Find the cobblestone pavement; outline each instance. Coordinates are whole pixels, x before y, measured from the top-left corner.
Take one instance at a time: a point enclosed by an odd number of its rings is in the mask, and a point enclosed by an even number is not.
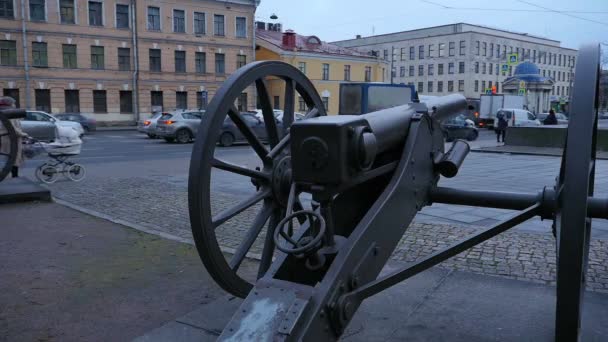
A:
[[[148,177],[131,177],[127,178],[88,178],[85,183],[62,182],[51,185],[54,196],[63,200],[91,210],[97,211],[115,218],[174,235],[183,239],[191,240],[186,188],[183,182],[161,181]],[[530,233],[514,230],[500,235],[441,264],[440,266],[478,273],[512,278],[548,284],[555,284],[555,241],[550,233]],[[411,262],[442,248],[477,230],[474,226],[418,222],[412,224],[404,235],[392,257],[393,259]],[[591,245],[587,287],[594,291],[608,292],[608,240],[594,239]],[[220,244],[227,252],[236,248],[240,242],[255,214],[257,207],[253,207],[223,224],[216,232]],[[238,194],[220,191],[214,191],[212,202],[212,212],[216,213],[223,208],[235,203],[240,198]],[[251,249],[251,257],[260,254],[264,231]]]

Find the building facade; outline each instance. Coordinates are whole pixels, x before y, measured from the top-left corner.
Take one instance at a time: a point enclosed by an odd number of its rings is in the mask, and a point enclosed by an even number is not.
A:
[[[256,33],[256,60],[282,60],[300,69],[312,82],[323,101],[328,114],[338,114],[339,108],[339,88],[341,82],[385,82],[384,74],[389,66],[387,62],[370,54],[322,42],[317,36],[303,36],[289,30],[285,31],[264,29],[264,23],[259,23]],[[284,101],[284,82],[268,80],[268,85],[275,109],[283,109]],[[304,113],[306,109],[304,101],[296,94],[296,111]]]
[[[142,0],[0,0],[0,85],[4,94],[15,97],[22,108],[36,109],[54,113],[67,112],[92,113],[100,123],[113,124],[132,122],[155,110],[172,110],[178,108],[202,108],[228,75],[244,64],[253,61],[253,17],[258,0],[168,0],[164,1]]]
[[[513,75],[513,71],[518,63],[529,61],[538,65],[542,76],[551,78],[554,82],[551,92],[553,102],[569,96],[577,50],[561,47],[559,41],[463,23],[454,24],[375,36],[332,42],[339,46],[369,51],[392,63],[392,76],[387,73],[386,78],[392,78],[394,83],[414,84],[421,95],[441,95],[457,92],[471,99],[479,98],[480,94],[495,86],[500,93],[504,81]],[[518,54],[518,62],[511,65],[507,65],[507,58],[512,54]],[[502,72],[503,64],[508,66],[506,72]]]

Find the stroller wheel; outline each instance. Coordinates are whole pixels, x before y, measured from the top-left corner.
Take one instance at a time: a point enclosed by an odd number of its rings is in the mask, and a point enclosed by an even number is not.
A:
[[[36,177],[38,180],[47,184],[51,184],[55,182],[56,181],[58,177],[58,173],[59,173],[56,167],[49,165],[45,163],[45,164],[40,165],[36,170],[36,174],[35,172]]]
[[[77,182],[82,180],[85,178],[86,172],[84,166],[83,166],[79,164],[71,164],[67,169],[66,175],[70,180],[75,181]]]

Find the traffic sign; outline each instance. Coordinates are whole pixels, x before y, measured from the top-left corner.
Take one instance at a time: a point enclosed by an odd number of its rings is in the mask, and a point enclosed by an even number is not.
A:
[[[525,89],[520,88],[518,92],[518,95],[525,95],[526,91]]]
[[[518,64],[518,54],[516,53],[514,54],[509,54],[507,60],[508,65]]]
[[[503,73],[507,73],[509,70],[509,65],[505,64],[503,64],[502,67],[502,71]]]
[[[525,81],[520,81],[519,83],[519,87],[520,89],[524,89],[526,88],[526,84]]]
[[[484,90],[485,94],[490,95],[492,94],[492,88],[487,88]]]

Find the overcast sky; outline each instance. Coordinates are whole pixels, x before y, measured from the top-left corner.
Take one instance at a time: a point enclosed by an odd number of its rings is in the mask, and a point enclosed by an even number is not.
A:
[[[299,1],[277,0],[262,0],[256,12],[256,20],[269,21],[270,14],[275,13],[279,18],[276,22],[282,23],[284,29],[292,29],[301,34],[318,36],[325,41],[331,41],[354,38],[357,33],[366,36],[447,24],[462,22],[481,25],[542,36],[561,41],[564,47],[577,48],[581,43],[595,41],[608,42],[608,0],[517,0],[499,1],[477,0],[379,0],[372,1],[356,0],[307,0]],[[571,16],[549,11],[550,10],[567,13]],[[580,17],[588,20],[577,19],[570,16]]]

